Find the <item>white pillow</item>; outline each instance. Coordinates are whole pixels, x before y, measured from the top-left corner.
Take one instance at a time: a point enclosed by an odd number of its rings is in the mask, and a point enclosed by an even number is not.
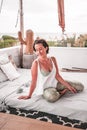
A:
[[[0,57],[0,65],[1,65],[5,64],[9,62],[9,59],[7,54],[1,54]]]
[[[19,77],[20,75],[10,61],[9,63],[2,65],[1,64],[1,68],[8,78],[9,80],[13,80]]]
[[[17,67],[13,58],[12,55],[9,55],[8,58],[9,58],[9,62],[13,63],[12,64],[15,68],[17,71]]]
[[[0,70],[0,83],[8,80],[7,76]]]

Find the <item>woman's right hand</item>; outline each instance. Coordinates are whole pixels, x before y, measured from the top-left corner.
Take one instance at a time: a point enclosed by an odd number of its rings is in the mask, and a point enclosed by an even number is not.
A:
[[[30,96],[21,96],[17,98],[20,99],[24,99],[25,100],[31,98]]]

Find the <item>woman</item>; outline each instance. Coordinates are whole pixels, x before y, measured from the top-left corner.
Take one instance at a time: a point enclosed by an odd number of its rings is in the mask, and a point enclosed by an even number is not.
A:
[[[54,87],[56,90],[57,92],[57,86],[58,82],[59,82],[66,87],[60,92],[59,91],[60,95],[62,95],[68,90],[72,92],[72,93],[76,93],[77,91],[76,89],[63,79],[59,73],[58,67],[55,57],[50,57],[47,55],[49,51],[49,47],[47,43],[44,39],[39,39],[34,42],[33,48],[36,53],[37,57],[37,59],[35,59],[32,65],[31,71],[32,77],[32,79],[29,92],[27,96],[20,96],[19,99],[28,99],[32,97],[32,96],[39,95],[43,95],[44,90],[50,87]]]

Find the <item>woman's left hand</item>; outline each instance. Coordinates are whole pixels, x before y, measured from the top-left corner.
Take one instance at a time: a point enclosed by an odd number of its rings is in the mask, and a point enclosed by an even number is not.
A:
[[[21,96],[17,98],[20,99],[24,99],[25,100],[30,98],[32,97],[26,96]]]
[[[73,87],[71,86],[66,88],[73,93],[77,93],[76,89]]]

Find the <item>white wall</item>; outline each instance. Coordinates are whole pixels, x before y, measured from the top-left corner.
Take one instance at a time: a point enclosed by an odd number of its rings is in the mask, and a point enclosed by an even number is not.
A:
[[[83,48],[69,47],[50,47],[49,54],[55,56],[57,60],[59,67],[59,68],[66,67],[74,67],[87,68],[87,48]]]
[[[78,48],[74,47],[76,48],[72,47],[50,47],[49,54],[49,55],[57,57],[56,58],[60,69],[61,68],[74,67],[87,68],[87,48]],[[5,53],[9,54],[9,55],[11,54],[16,62],[17,65],[19,65],[20,55],[20,46],[16,47],[12,47],[3,49],[0,49],[0,54]]]

